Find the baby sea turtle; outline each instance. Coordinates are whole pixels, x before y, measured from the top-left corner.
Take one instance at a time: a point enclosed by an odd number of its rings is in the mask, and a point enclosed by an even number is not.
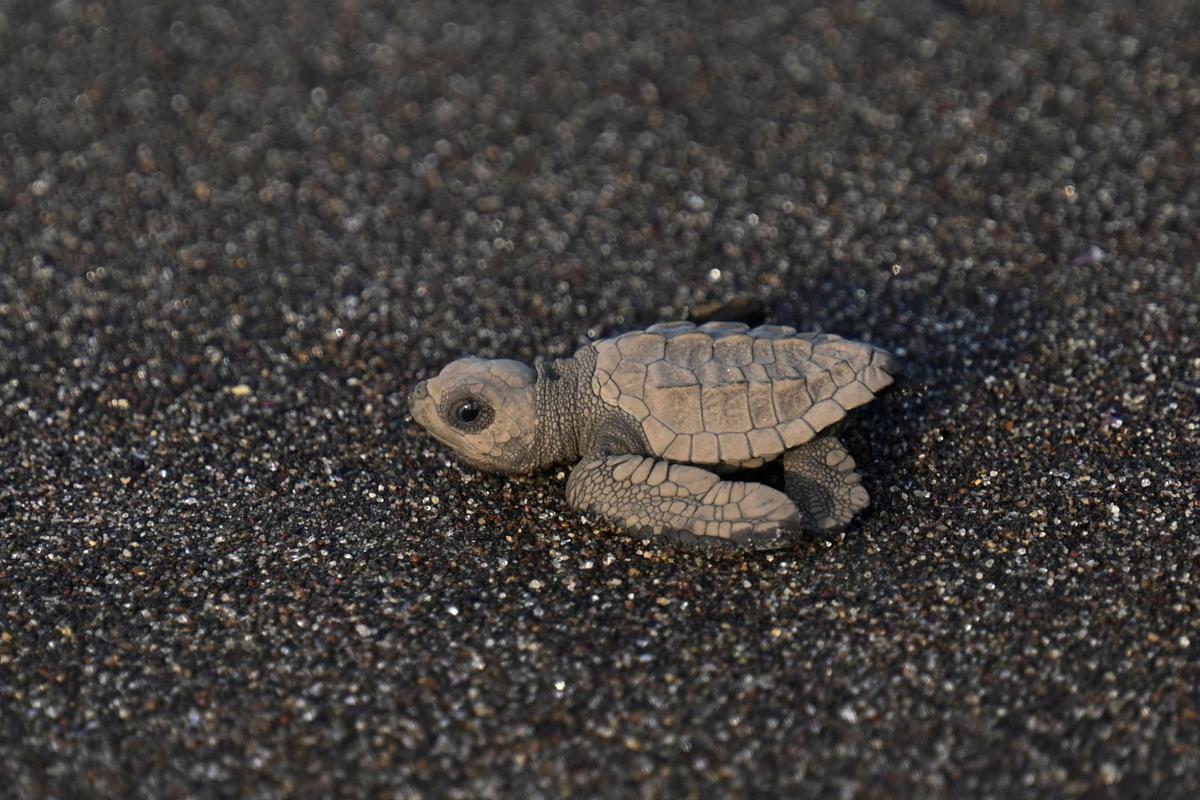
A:
[[[829,428],[892,382],[899,364],[882,349],[827,334],[799,333],[793,327],[722,322],[668,322],[585,345],[570,358],[528,365],[510,360],[460,359],[412,389],[409,400],[412,417],[469,463],[487,472],[523,474],[563,462],[576,463],[567,482],[567,500],[579,511],[594,511],[641,535],[666,535],[686,542],[746,544],[761,548],[786,544],[789,531],[804,529],[827,532],[843,528],[870,501],[850,456]],[[785,493],[760,483],[723,480],[716,473],[756,467],[782,456]]]

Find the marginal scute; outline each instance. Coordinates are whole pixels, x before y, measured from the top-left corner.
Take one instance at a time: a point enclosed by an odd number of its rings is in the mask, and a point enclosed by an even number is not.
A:
[[[893,378],[886,372],[877,366],[872,364],[864,367],[860,375],[860,380],[873,392],[877,392],[889,385],[893,382]]]
[[[646,364],[662,359],[664,355],[665,343],[663,337],[655,334],[642,332],[634,335],[620,337],[615,341],[623,362],[634,361]]]
[[[663,457],[672,461],[686,462],[691,460],[691,436],[686,434],[680,434],[668,445],[662,453]]]
[[[738,333],[725,336],[713,342],[713,361],[726,366],[739,367],[752,363],[753,359],[752,344],[751,338],[747,335]]]
[[[749,326],[743,323],[730,321],[714,321],[705,323],[699,327],[699,330],[706,332],[715,336],[720,336],[744,332],[749,330]]]
[[[657,454],[663,455],[666,449],[675,438],[676,433],[660,420],[652,415],[648,415],[642,422],[642,427],[651,450]]]
[[[832,399],[828,399],[815,404],[804,417],[805,421],[816,431],[823,430],[839,420],[845,416],[845,410]]]
[[[619,398],[619,391],[615,383],[609,381],[602,386],[600,392],[601,398],[607,403],[611,405],[617,405]]]
[[[875,349],[869,345],[843,339],[839,337],[832,337],[832,339],[823,342],[814,347],[814,352],[847,361],[851,366],[857,370],[868,364]]]
[[[722,433],[718,437],[719,452],[723,463],[739,463],[750,458],[752,454],[746,434],[742,433]]]
[[[813,353],[810,343],[802,339],[791,338],[777,340],[772,343],[776,360],[791,365],[798,365],[810,360]]]
[[[795,447],[812,439],[816,433],[811,425],[803,418],[797,418],[784,423],[777,428],[787,448]]]
[[[620,362],[622,356],[613,340],[606,340],[596,343],[594,346],[597,354],[596,363],[596,370],[611,374]]]
[[[789,326],[764,324],[756,327],[750,331],[750,335],[756,338],[771,339],[778,339],[792,336],[796,334],[796,328]]]
[[[783,441],[773,425],[772,427],[757,428],[747,434],[752,456],[770,458],[782,453],[785,448]]]
[[[697,327],[694,323],[686,321],[673,321],[669,322],[663,322],[654,324],[645,329],[649,332],[663,334],[674,334],[683,331],[693,330]]]
[[[691,460],[697,463],[714,464],[719,463],[718,439],[713,432],[703,431],[692,436]]]
[[[763,338],[761,339],[753,339],[752,349],[755,363],[761,365],[774,362],[775,358],[774,350],[772,340]]]
[[[874,394],[860,381],[856,380],[842,387],[834,394],[832,399],[845,409],[849,410],[867,403],[874,399]]]
[[[665,356],[668,361],[686,368],[693,369],[711,360],[712,354],[712,337],[706,333],[696,331],[683,333],[666,340]]]

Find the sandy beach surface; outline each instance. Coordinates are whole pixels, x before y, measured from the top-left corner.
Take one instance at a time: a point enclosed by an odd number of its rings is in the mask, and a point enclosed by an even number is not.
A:
[[[344,2],[17,2],[0,3],[0,795],[23,797],[1198,797],[1200,785],[1200,5],[1184,2],[628,3]],[[872,341],[902,355],[903,381],[851,420],[842,437],[859,461],[874,503],[843,536],[771,554],[708,554],[634,539],[565,505],[563,471],[509,481],[462,466],[406,417],[405,391],[455,356],[563,357],[588,340],[745,295],[764,300],[770,320]]]

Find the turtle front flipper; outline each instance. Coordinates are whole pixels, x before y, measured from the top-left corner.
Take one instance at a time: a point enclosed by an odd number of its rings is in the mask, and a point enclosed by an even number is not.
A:
[[[834,435],[824,435],[784,452],[783,463],[786,490],[803,514],[805,528],[825,533],[833,533],[845,528],[856,513],[869,505],[869,496],[855,469],[855,462],[840,441]]]
[[[743,545],[763,549],[785,545],[789,540],[788,532],[798,530],[802,519],[794,503],[783,493],[762,484],[721,480],[710,471],[640,455],[625,454],[586,458],[573,469],[567,484],[567,500],[576,510],[596,512],[643,536],[664,535],[686,543]]]

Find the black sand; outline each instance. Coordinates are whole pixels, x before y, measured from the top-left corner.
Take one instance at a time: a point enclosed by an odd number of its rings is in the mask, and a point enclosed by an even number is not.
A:
[[[332,796],[1196,796],[1200,789],[1200,276],[1200,14],[1195,3],[1026,3],[835,3],[826,11],[760,4],[591,5],[373,2],[151,3],[0,3],[0,793],[27,797]],[[404,417],[409,385],[456,355],[565,355],[588,338],[683,314],[690,307],[748,293],[768,300],[771,319],[867,339],[901,352],[910,369],[899,388],[857,416],[843,437],[860,461],[875,503],[842,538],[769,556],[705,555],[633,540],[565,507],[560,473],[507,482],[460,466]]]

